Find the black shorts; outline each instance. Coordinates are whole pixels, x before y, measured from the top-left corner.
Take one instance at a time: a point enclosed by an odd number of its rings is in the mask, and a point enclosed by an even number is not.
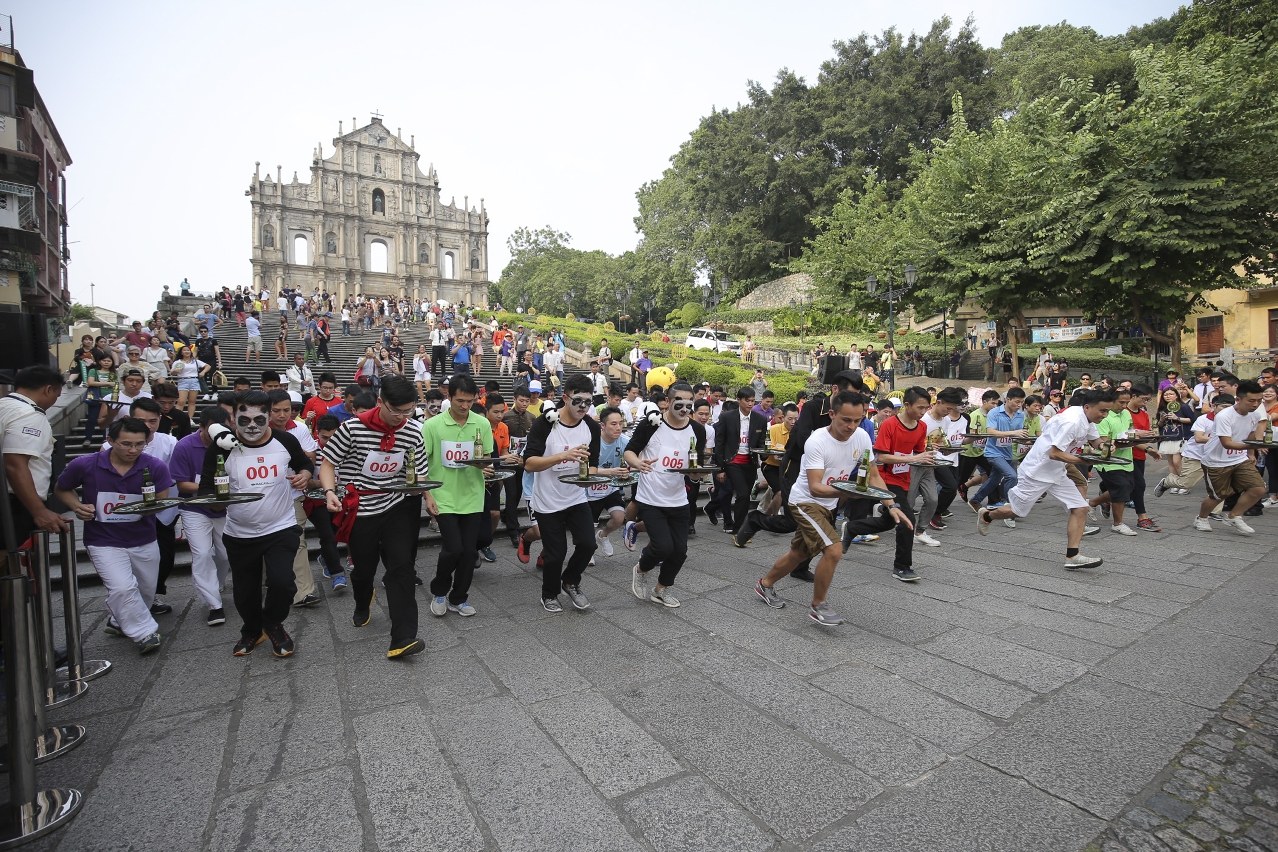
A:
[[[485,486],[484,512],[496,512],[500,510],[501,494],[502,487],[500,482],[498,483]]]
[[[597,500],[588,501],[588,506],[593,521],[598,521],[602,513],[614,509],[624,512],[626,504],[625,498],[620,490],[615,490],[604,497]]]
[[[1132,470],[1111,469],[1109,470],[1097,470],[1101,480],[1103,491],[1109,493],[1111,503],[1125,503],[1131,496],[1134,486],[1134,477]]]

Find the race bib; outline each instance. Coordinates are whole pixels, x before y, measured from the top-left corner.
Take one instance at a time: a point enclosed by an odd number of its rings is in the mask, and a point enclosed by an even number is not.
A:
[[[1012,444],[1012,437],[998,437],[997,440],[997,444],[1001,446],[1010,445]]]
[[[892,473],[897,474],[904,474],[909,472],[909,463],[897,463],[892,465]]]
[[[599,499],[606,496],[613,491],[614,487],[610,484],[605,483],[589,486],[588,491],[590,495],[589,499]]]
[[[374,479],[389,478],[398,474],[404,466],[405,453],[401,451],[390,453],[370,452],[366,457],[362,472],[365,477]]]
[[[114,515],[114,510],[117,506],[142,500],[142,494],[125,494],[114,492],[98,492],[96,504],[95,520],[102,523],[127,523],[139,521],[142,516],[138,515]]]
[[[233,490],[240,489],[251,491],[265,491],[287,478],[289,457],[286,453],[273,452],[257,455],[251,449],[245,452],[231,453],[229,472],[234,483]]]
[[[552,469],[557,472],[565,472],[578,470],[579,466],[578,462],[571,460],[567,460],[554,465]],[[567,452],[572,448],[568,445],[562,445],[560,452]]]
[[[982,449],[986,446],[987,440],[983,438],[973,442],[973,446]]]
[[[440,455],[446,468],[458,469],[466,466],[463,462],[471,459],[473,455],[473,442],[441,441]]]

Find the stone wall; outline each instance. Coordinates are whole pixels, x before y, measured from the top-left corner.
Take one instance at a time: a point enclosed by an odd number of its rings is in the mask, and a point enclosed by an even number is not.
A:
[[[777,309],[788,308],[791,299],[798,300],[800,294],[815,290],[810,276],[805,273],[796,273],[761,285],[751,292],[734,303],[735,309],[744,310],[766,308]]]

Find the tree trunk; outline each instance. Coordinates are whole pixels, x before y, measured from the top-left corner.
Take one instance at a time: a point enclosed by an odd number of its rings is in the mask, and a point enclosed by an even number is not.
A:
[[[1161,343],[1170,347],[1172,360],[1171,368],[1180,371],[1182,367],[1182,352],[1180,334],[1172,335],[1159,332],[1152,327],[1144,315],[1139,298],[1133,294],[1132,301],[1132,306],[1134,317],[1146,337],[1157,343]],[[1183,314],[1175,320],[1174,324],[1177,329],[1184,321]]]

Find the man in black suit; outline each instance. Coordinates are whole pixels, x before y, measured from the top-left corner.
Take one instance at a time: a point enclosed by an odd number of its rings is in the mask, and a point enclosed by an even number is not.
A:
[[[729,410],[725,408],[715,426],[716,434],[714,454],[715,465],[726,470],[715,477],[721,488],[725,481],[734,494],[734,503],[731,519],[725,513],[724,524],[725,532],[735,533],[737,526],[744,521],[749,510],[749,497],[757,475],[757,459],[750,451],[765,447],[769,424],[765,416],[752,412],[755,400],[755,390],[749,385],[740,388],[737,394],[738,408]]]

